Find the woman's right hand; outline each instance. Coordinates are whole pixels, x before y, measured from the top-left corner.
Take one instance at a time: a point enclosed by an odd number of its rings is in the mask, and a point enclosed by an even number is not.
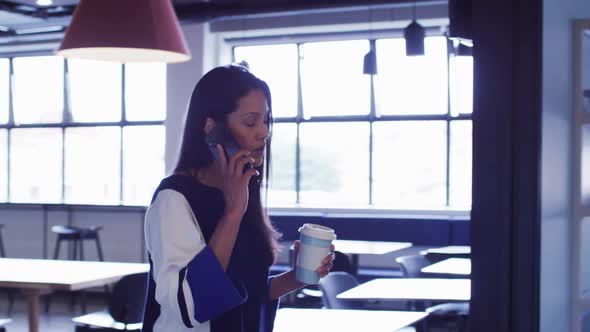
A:
[[[219,143],[216,147],[219,155],[221,172],[223,179],[222,191],[223,191],[225,203],[224,215],[239,217],[241,219],[247,208],[249,196],[249,192],[248,185],[251,177],[255,175],[259,175],[258,171],[254,169],[249,169],[243,173],[246,164],[254,162],[254,159],[250,157],[250,152],[245,150],[241,150],[236,153],[227,160],[223,147]]]

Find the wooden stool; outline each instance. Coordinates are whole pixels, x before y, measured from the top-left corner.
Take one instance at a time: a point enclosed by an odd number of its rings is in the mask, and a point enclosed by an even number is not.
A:
[[[56,246],[55,246],[53,259],[59,259],[60,249],[62,241],[66,241],[69,245],[68,247],[67,260],[85,260],[84,253],[84,248],[83,244],[85,240],[94,240],[96,245],[97,253],[99,261],[104,261],[102,249],[99,236],[99,231],[104,227],[100,226],[93,226],[86,228],[62,225],[56,225],[51,228],[51,231],[57,235]],[[85,291],[80,291],[82,312],[86,313]],[[45,309],[48,313],[50,304],[49,295],[47,298]],[[108,286],[105,286],[105,290],[108,294]]]
[[[88,228],[82,228],[70,226],[57,225],[52,227],[51,231],[57,234],[57,240],[53,259],[58,259],[60,250],[61,242],[64,241],[72,241],[73,245],[69,247],[68,256],[68,260],[84,260],[83,240],[95,240],[99,260],[104,262],[104,259],[99,236],[99,231],[104,227],[100,226],[92,226]]]

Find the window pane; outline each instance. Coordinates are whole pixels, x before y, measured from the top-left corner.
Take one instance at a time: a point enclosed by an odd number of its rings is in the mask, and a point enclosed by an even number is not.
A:
[[[345,41],[310,43],[302,45],[303,54],[301,64],[303,109],[305,117],[322,116],[361,115],[368,114],[370,110],[370,82],[369,75],[363,74],[363,57],[369,50],[369,44],[367,40],[354,40],[352,41]]]
[[[469,56],[456,56],[450,58],[450,64],[451,112],[453,114],[471,114],[473,106],[473,58]]]
[[[65,147],[65,203],[92,204],[120,204],[120,127],[79,127],[79,128],[66,128]]]
[[[8,165],[7,146],[7,130],[3,129],[0,129],[0,202],[6,202],[8,198],[7,199],[8,187],[8,168],[7,170]]]
[[[13,59],[14,71],[14,85],[13,95],[14,115],[16,123],[54,123],[61,122],[63,117],[63,90],[64,62],[63,58],[56,56],[43,56],[41,57],[22,57]]]
[[[34,203],[43,202],[60,203],[62,198],[62,130],[58,128],[36,128],[32,129],[12,129],[10,133],[10,202]]]
[[[75,122],[100,122],[119,121],[121,118],[121,64],[113,62],[72,59],[68,61],[69,85],[72,119]]]
[[[279,206],[292,205],[296,203],[295,174],[296,141],[297,129],[297,125],[293,123],[281,123],[277,124],[273,124],[273,128],[271,152],[271,167],[270,182],[268,202],[268,206]]]
[[[132,126],[123,128],[123,204],[130,205],[148,205],[157,186],[164,176],[165,172],[165,158],[164,154],[165,138],[165,130],[164,126]]]
[[[273,115],[275,117],[293,117],[297,115],[297,63],[298,59],[297,46],[294,44],[287,44],[283,45],[275,45],[236,47],[234,51],[235,59],[238,62],[245,60],[248,64],[253,74],[264,80],[269,86],[271,91]]]
[[[0,58],[0,123],[8,123],[9,103],[9,86],[10,82],[9,67],[9,60],[4,58]]]
[[[447,114],[447,85],[447,52],[446,39],[442,37],[426,37],[425,42],[425,56],[413,56],[409,57],[405,55],[405,40],[401,38],[377,40],[378,75],[375,76],[377,113],[384,115]]]
[[[380,122],[374,123],[374,140],[373,179],[374,203],[377,207],[412,209],[439,208],[445,206],[446,188],[446,121],[405,121],[403,122]]]
[[[329,207],[345,207],[362,206],[368,204],[368,187],[369,171],[368,167],[369,153],[369,130],[368,123],[352,123],[302,123],[300,128],[301,152],[301,188],[300,199],[302,204]]]
[[[464,120],[466,121],[451,121],[450,154],[450,186],[449,190],[450,194],[450,206],[458,208],[464,208],[470,210],[471,206],[472,182],[472,121]]]
[[[153,63],[134,63],[125,65],[125,89],[126,117],[128,121],[164,120],[166,111],[166,65]]]

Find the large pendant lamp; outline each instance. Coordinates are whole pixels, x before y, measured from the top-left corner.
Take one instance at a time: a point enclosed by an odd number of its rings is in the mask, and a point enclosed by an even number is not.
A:
[[[413,12],[413,19],[411,23],[404,29],[404,35],[406,47],[406,56],[420,56],[425,54],[424,47],[425,30],[416,20],[416,6],[414,3]]]
[[[74,12],[73,17],[57,53],[67,58],[75,58],[124,62],[153,62],[174,63],[188,61],[191,57],[176,15],[170,0],[80,0]]]

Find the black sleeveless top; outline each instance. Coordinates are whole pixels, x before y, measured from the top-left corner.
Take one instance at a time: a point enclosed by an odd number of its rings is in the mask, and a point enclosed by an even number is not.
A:
[[[261,232],[250,220],[242,219],[226,273],[233,282],[239,287],[243,287],[247,293],[247,300],[242,304],[211,320],[211,332],[272,332],[277,306],[279,300],[269,301],[269,270],[272,260]],[[199,182],[191,176],[176,174],[163,179],[153,195],[152,204],[161,190],[170,189],[178,192],[186,198],[200,227],[206,242],[208,243],[224,210],[225,203],[222,191],[216,188],[207,186]],[[145,310],[143,331],[150,331],[159,314],[160,306],[155,299],[155,290],[157,286],[152,277],[152,262],[150,257],[150,274],[148,291]],[[206,270],[199,273],[207,273]]]

